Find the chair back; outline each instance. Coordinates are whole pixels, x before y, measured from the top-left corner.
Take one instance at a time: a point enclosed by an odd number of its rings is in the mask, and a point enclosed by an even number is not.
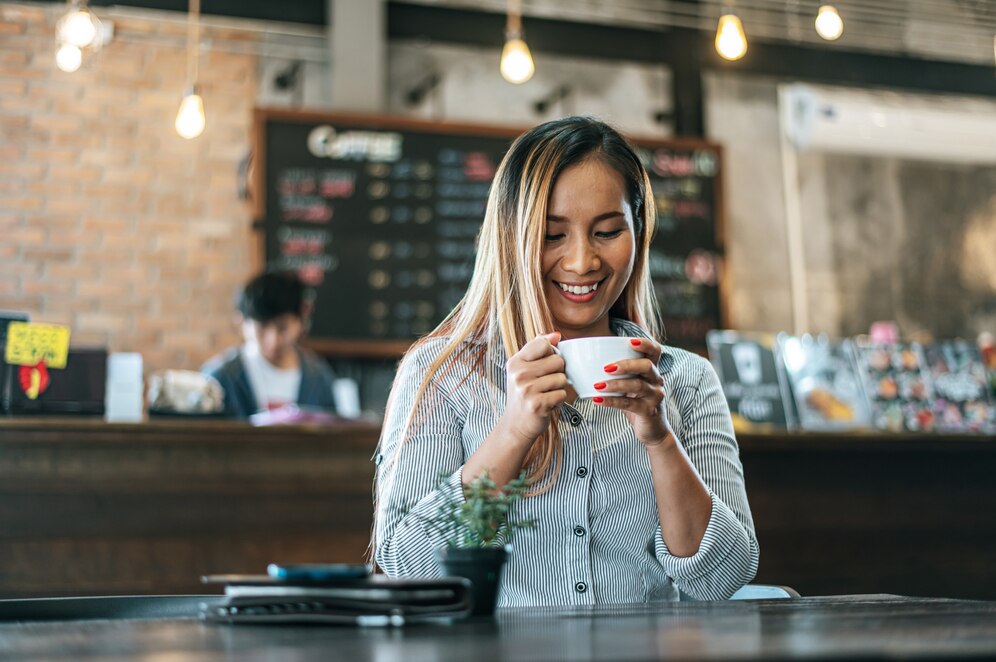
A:
[[[787,586],[758,584],[747,584],[733,594],[729,599],[734,600],[784,599],[801,597],[799,593],[792,588]],[[696,601],[696,598],[689,595],[679,589],[679,597],[680,601]]]
[[[747,584],[740,589],[730,597],[730,600],[778,599],[799,598],[800,594],[790,587],[786,586],[758,584]]]

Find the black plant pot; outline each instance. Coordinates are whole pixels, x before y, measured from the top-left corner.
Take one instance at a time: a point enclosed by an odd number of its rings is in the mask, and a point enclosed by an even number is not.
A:
[[[487,548],[467,548],[445,547],[436,550],[436,559],[444,575],[465,578],[471,581],[473,604],[472,616],[493,615],[504,566],[510,550],[510,546]]]

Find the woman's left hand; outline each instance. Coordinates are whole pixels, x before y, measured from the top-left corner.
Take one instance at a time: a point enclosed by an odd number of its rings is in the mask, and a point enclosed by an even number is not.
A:
[[[610,396],[597,396],[592,400],[601,405],[623,410],[640,442],[649,448],[674,439],[674,435],[667,417],[664,401],[663,378],[656,366],[661,356],[661,346],[654,341],[643,338],[633,338],[629,341],[637,352],[644,354],[643,358],[622,360],[604,367],[606,380],[595,384],[596,390],[624,395]],[[612,379],[613,374],[634,375],[623,379]]]

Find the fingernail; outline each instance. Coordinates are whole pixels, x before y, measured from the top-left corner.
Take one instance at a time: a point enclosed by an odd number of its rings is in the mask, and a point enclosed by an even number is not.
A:
[[[592,398],[592,401],[595,403],[603,403],[604,399],[602,397],[596,396]]]
[[[637,339],[630,339],[630,344],[636,347],[641,345],[641,340]]]
[[[615,364],[609,364],[604,367],[604,370],[609,373],[612,373],[618,370],[618,366]]]
[[[606,383],[602,382],[598,383],[595,383],[593,387],[597,390],[602,390],[606,388]]]

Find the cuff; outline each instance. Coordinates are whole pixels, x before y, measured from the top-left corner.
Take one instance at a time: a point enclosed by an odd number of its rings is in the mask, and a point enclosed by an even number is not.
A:
[[[655,537],[655,553],[658,560],[679,589],[697,599],[726,599],[753,577],[757,567],[757,552],[742,524],[728,506],[709,489],[712,506],[710,519],[697,552],[689,557],[678,557],[671,554],[663,540],[659,525]]]
[[[446,545],[447,533],[429,522],[437,518],[440,507],[446,500],[453,499],[463,503],[465,499],[462,482],[462,465],[435,489],[420,500],[397,525],[388,541],[378,547],[378,564],[390,577],[409,576],[433,577],[440,576],[435,554],[437,549]]]

